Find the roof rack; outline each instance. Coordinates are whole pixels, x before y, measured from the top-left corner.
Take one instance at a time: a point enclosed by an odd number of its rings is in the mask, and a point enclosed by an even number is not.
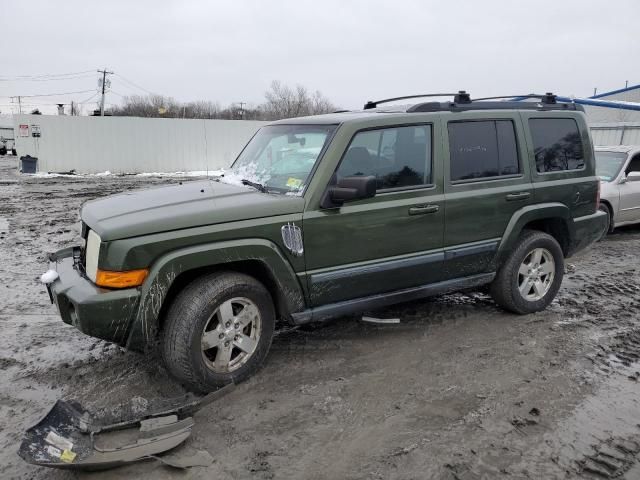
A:
[[[547,104],[556,104],[557,96],[550,92],[543,94],[532,94],[520,95],[498,96],[475,98],[472,100],[477,101],[481,101],[497,99],[511,99],[515,101],[523,100],[529,98],[536,98],[540,99],[542,103]]]
[[[543,95],[531,94],[516,96],[501,96],[477,98],[462,102],[427,102],[414,105],[405,111],[410,112],[465,111],[478,110],[535,110],[539,111],[560,110],[565,110],[584,111],[583,107],[573,102],[567,102],[564,97],[560,97],[559,102],[557,96],[549,92]],[[519,101],[528,98],[540,99],[540,102],[525,102]],[[498,100],[500,99],[510,99],[513,101],[486,101],[489,100]]]
[[[374,101],[369,101],[364,105],[363,109],[365,110],[372,109],[376,108],[379,104],[402,100],[418,98],[434,97],[449,96],[454,96],[454,103],[468,103],[471,101],[470,96],[466,91],[462,90],[457,93],[440,93],[424,94],[405,96],[397,97]]]
[[[364,105],[364,110],[374,109],[380,104],[400,100],[429,97],[454,96],[453,101],[441,102],[436,101],[419,103],[409,107],[405,112],[427,112],[450,111],[513,109],[520,110],[570,110],[585,111],[582,106],[572,101],[567,101],[566,97],[559,97],[552,93],[499,96],[476,98],[472,99],[466,91],[462,90],[457,93],[439,93],[404,96],[374,101],[369,101]],[[524,102],[520,101],[529,98],[539,99],[539,102]],[[506,101],[502,99],[510,99],[513,101]],[[486,101],[488,100],[502,100],[500,101]]]

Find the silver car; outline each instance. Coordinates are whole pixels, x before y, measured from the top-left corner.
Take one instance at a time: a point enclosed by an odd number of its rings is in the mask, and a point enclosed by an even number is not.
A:
[[[596,146],[595,150],[596,158],[596,172],[601,180],[601,200],[600,207],[609,217],[609,230],[604,234],[612,232],[614,228],[624,225],[640,223],[640,146]]]

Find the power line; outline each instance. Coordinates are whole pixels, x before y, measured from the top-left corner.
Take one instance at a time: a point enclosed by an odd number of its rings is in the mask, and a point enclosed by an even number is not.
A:
[[[114,74],[116,75],[127,83],[133,86],[134,87],[146,92],[147,93],[153,95],[154,93],[140,86],[124,77],[120,74]]]
[[[82,101],[76,103],[83,104],[87,103],[91,100],[96,97],[99,93],[100,92],[95,92],[95,93],[86,99]]]
[[[66,92],[58,93],[40,94],[24,95],[20,95],[20,97],[28,98],[35,97],[41,97],[58,96],[76,94],[86,93],[94,91],[95,90],[81,90],[83,91]],[[12,95],[14,96],[8,96],[11,97],[19,97],[16,95]]]
[[[44,78],[32,78],[12,79],[8,79],[0,78],[0,82],[16,83],[17,82],[39,82],[62,81],[68,81],[72,80],[88,78],[93,75],[88,74],[84,74],[80,75],[66,77]]]
[[[6,75],[0,75],[0,80],[16,79],[39,78],[45,78],[64,77],[89,73],[94,72],[90,69],[89,71],[73,72],[58,74],[49,74],[27,75],[12,75],[14,76]]]

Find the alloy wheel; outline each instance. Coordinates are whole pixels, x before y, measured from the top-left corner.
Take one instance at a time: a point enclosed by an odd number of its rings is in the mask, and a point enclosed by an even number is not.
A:
[[[255,303],[246,297],[237,297],[225,301],[220,305],[206,323],[201,338],[201,348],[203,357],[208,368],[217,373],[228,373],[236,370],[246,363],[256,350],[260,337],[262,324],[260,312]]]

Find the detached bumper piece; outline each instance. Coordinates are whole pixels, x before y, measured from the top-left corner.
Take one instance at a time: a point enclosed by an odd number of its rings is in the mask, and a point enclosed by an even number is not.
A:
[[[106,425],[95,420],[78,404],[61,400],[57,401],[51,410],[35,425],[27,430],[18,453],[23,460],[34,465],[65,469],[88,470],[102,470],[145,459],[163,459],[155,456],[172,449],[184,442],[190,436],[194,421],[191,415],[201,408],[211,403],[232,390],[235,386],[231,384],[200,399],[186,403],[177,407],[146,414],[138,418],[127,419],[118,423]]]

